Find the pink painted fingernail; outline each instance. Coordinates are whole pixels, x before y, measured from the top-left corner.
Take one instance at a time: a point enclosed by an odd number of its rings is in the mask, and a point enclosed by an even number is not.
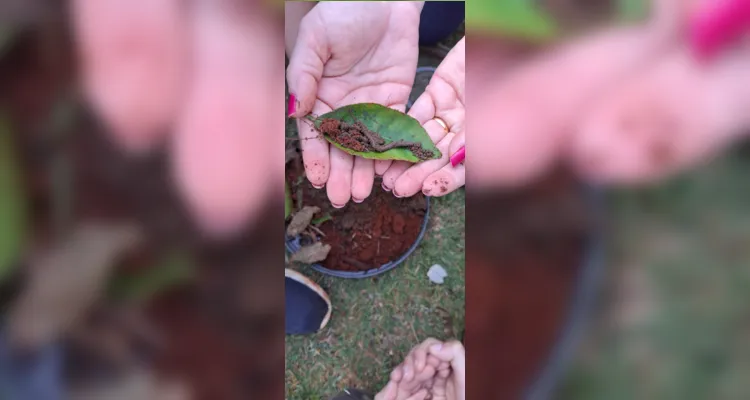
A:
[[[296,109],[296,97],[295,95],[290,93],[288,99],[288,116],[293,116],[294,113],[295,115]]]
[[[716,2],[701,9],[693,16],[690,22],[690,44],[695,54],[702,59],[710,58],[732,41],[738,38],[742,33],[750,27],[750,1],[744,0],[726,0],[724,1]]]
[[[463,162],[465,158],[465,146],[463,146],[450,157],[450,161],[452,166],[455,167],[459,164]]]

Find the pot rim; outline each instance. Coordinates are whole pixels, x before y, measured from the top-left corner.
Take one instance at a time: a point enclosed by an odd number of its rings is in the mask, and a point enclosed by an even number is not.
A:
[[[547,400],[555,397],[560,381],[564,376],[584,335],[584,331],[590,320],[594,304],[598,295],[604,272],[604,242],[601,229],[597,227],[589,233],[584,245],[581,263],[565,313],[563,323],[546,359],[523,397],[526,400]],[[583,187],[587,202],[594,215],[602,216],[604,209],[603,189],[587,185]]]

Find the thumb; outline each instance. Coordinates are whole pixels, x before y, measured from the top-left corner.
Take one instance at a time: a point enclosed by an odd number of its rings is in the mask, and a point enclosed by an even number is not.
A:
[[[452,371],[455,377],[454,379],[457,385],[456,390],[462,394],[465,389],[465,350],[463,345],[457,341],[453,341],[442,344],[437,344],[430,347],[430,353],[442,361],[450,363]]]
[[[325,62],[328,58],[328,43],[321,43],[325,37],[324,32],[317,32],[316,15],[312,10],[302,21],[299,30],[298,39],[290,58],[287,70],[287,80],[290,99],[288,114],[293,117],[303,117],[311,112],[316,100],[319,80],[322,78]]]

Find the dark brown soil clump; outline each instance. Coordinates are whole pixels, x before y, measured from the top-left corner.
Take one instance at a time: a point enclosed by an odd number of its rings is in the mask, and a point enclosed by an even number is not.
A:
[[[324,190],[314,189],[305,176],[298,159],[287,167],[288,180],[297,205],[300,195],[305,206],[316,206],[321,209],[320,216],[329,215],[330,219],[316,226],[326,236],[319,238],[322,242],[331,245],[331,249],[325,261],[320,264],[330,270],[351,271],[367,271],[397,259],[405,253],[418,237],[426,211],[426,198],[422,193],[410,198],[396,198],[391,194],[380,189],[380,184],[376,181],[372,194],[361,203],[350,202],[346,207],[339,209],[333,207]],[[311,243],[312,239],[303,236],[304,243]]]
[[[563,174],[558,174],[520,192],[508,193],[497,192],[473,196],[466,205],[469,221],[467,234],[473,238],[467,245],[467,300],[466,332],[470,358],[469,363],[474,366],[473,383],[468,388],[469,398],[496,399],[512,399],[521,398],[545,365],[566,320],[576,277],[581,266],[585,237],[589,223],[580,188],[571,178]]]
[[[321,121],[320,128],[321,133],[329,137],[345,148],[360,152],[383,152],[395,148],[408,148],[415,156],[421,160],[426,160],[430,159],[435,155],[432,151],[424,149],[419,143],[400,140],[387,143],[378,133],[373,131],[368,128],[360,121],[351,124],[330,118],[326,118]]]

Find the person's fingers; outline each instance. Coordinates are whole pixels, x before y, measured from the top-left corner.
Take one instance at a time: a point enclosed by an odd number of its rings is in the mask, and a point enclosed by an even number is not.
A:
[[[76,0],[71,3],[84,88],[94,110],[103,118],[117,142],[128,150],[143,151],[151,149],[165,136],[179,106],[188,68],[187,59],[187,23],[181,0],[156,1],[142,0]]]
[[[383,174],[382,183],[384,189],[388,191],[393,190],[397,179],[407,170],[415,164],[404,161],[397,161],[392,163],[387,171]],[[442,126],[433,119],[428,119],[423,125],[423,126],[434,143],[439,143],[447,134]]]
[[[433,378],[437,372],[434,367],[430,365],[427,365],[421,369],[416,375],[414,380],[416,384],[421,386],[427,381]]]
[[[425,400],[429,394],[429,391],[426,389],[420,389],[420,390],[411,396],[406,399],[407,400]]]
[[[323,74],[325,64],[329,55],[329,46],[325,43],[318,42],[326,38],[325,32],[320,32],[324,25],[313,20],[319,17],[317,13],[310,12],[302,20],[299,27],[299,34],[293,52],[290,56],[287,71],[288,90],[293,99],[293,109],[289,109],[290,116],[300,118],[307,115],[312,111],[316,103],[319,82]]]
[[[392,162],[391,160],[375,160],[374,169],[375,174],[379,176],[383,176],[390,166],[391,166]]]
[[[398,382],[402,381],[403,375],[403,370],[401,366],[399,365],[391,372],[390,377],[391,381]]]
[[[334,207],[339,208],[343,208],[349,201],[351,197],[352,179],[354,161],[354,157],[339,149],[334,146],[330,146],[330,173],[328,181],[326,185],[328,197]]]
[[[374,181],[374,164],[373,160],[367,159],[360,157],[355,157],[352,175],[352,180],[351,197],[354,202],[360,203],[366,199],[371,194]]]
[[[444,369],[438,371],[433,381],[433,384],[431,389],[433,397],[433,400],[443,400],[447,399],[448,381],[451,373],[451,369]]]
[[[437,143],[437,147],[443,155],[440,159],[426,161],[415,164],[398,177],[394,184],[393,191],[394,196],[399,197],[409,197],[419,192],[422,188],[426,178],[433,173],[441,169],[443,166],[450,165],[448,151],[450,143],[455,135],[449,132],[441,141]]]
[[[441,342],[436,339],[432,338],[428,338],[421,343],[413,349],[410,355],[413,360],[415,368],[419,371],[423,370],[428,364],[427,361],[429,349],[430,346],[441,343]]]
[[[412,363],[405,362],[403,366],[403,376],[401,382],[402,383],[406,383],[410,382],[414,379],[415,375],[415,371],[413,365],[410,364]]]
[[[398,400],[397,396],[398,384],[393,381],[389,381],[387,385],[378,393],[375,396],[374,400]]]
[[[467,120],[468,130],[482,134],[482,146],[472,150],[472,175],[478,185],[494,185],[513,186],[523,184],[545,172],[562,155],[564,145],[573,126],[596,98],[646,66],[671,43],[644,27],[627,27],[596,34],[544,54],[540,58],[521,65],[495,82],[486,82],[474,95],[473,116]],[[496,113],[502,109],[501,117]]]
[[[178,122],[178,128],[173,143],[172,162],[178,189],[185,198],[189,208],[203,226],[213,233],[227,234],[241,228],[255,217],[265,201],[269,186],[269,177],[281,175],[274,168],[282,168],[271,152],[257,150],[275,147],[278,141],[265,133],[265,129],[282,129],[281,120],[267,117],[278,111],[261,97],[246,89],[253,86],[258,93],[277,89],[258,78],[266,74],[266,46],[247,43],[272,43],[275,39],[268,34],[269,30],[260,16],[251,13],[229,16],[224,9],[214,9],[220,2],[200,1],[201,11],[194,13],[193,29],[195,72],[193,83],[185,106]],[[251,40],[262,36],[270,42]]]
[[[466,170],[464,165],[460,164],[455,167],[449,164],[439,170],[427,176],[421,188],[422,192],[426,195],[436,197],[443,196],[449,194],[465,185],[465,178]]]
[[[434,345],[430,347],[430,354],[432,354],[443,361],[449,362],[451,366],[450,371],[453,375],[453,380],[456,385],[455,389],[457,393],[464,394],[466,385],[465,352],[464,346],[459,341],[452,341],[442,344]],[[444,372],[438,372],[438,377],[442,376]]]
[[[315,128],[311,121],[304,119],[298,119],[297,124],[304,167],[307,178],[314,187],[321,188],[325,185],[329,178],[331,166],[329,144]],[[317,102],[313,110],[314,114],[321,115],[329,111],[331,109],[321,102]]]
[[[437,370],[442,363],[440,360],[433,356],[428,353],[427,355],[426,362],[427,365],[431,365],[433,367]]]
[[[465,132],[461,132],[455,136],[452,141],[449,148],[449,155],[452,157],[461,147],[465,147]]]
[[[644,183],[663,178],[682,169],[703,161],[715,154],[738,136],[743,135],[750,123],[746,107],[750,102],[750,88],[737,82],[750,81],[750,55],[739,52],[718,61],[707,67],[693,61],[687,49],[680,49],[665,57],[650,70],[626,83],[599,104],[583,122],[573,141],[572,150],[573,163],[581,174],[595,182],[620,183]]]

